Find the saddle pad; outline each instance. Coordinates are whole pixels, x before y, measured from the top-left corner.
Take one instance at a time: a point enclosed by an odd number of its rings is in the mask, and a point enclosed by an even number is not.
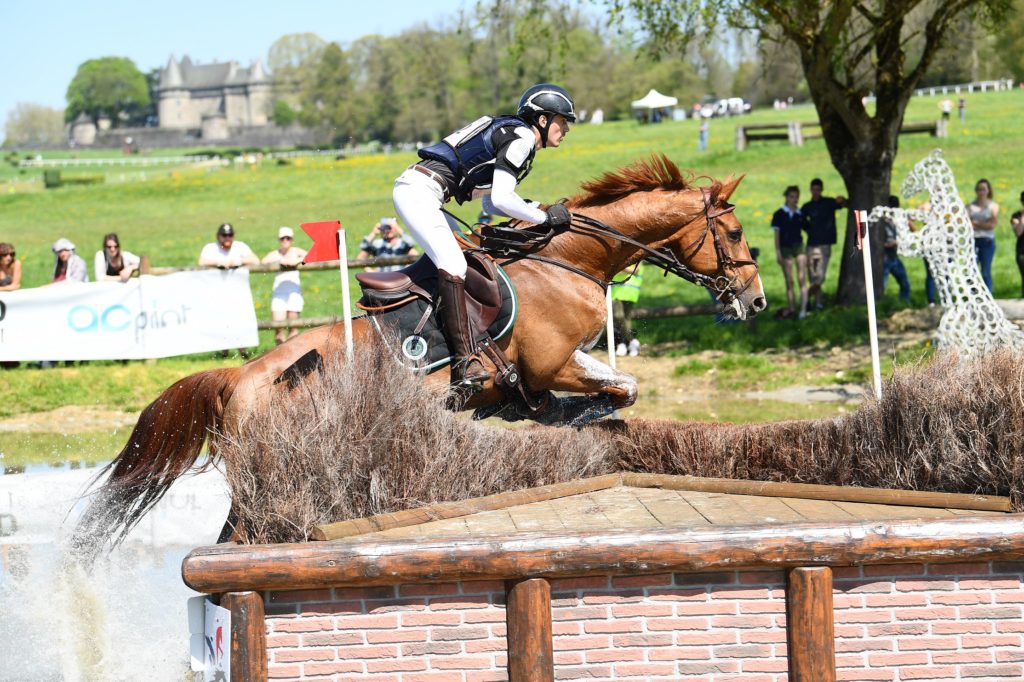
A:
[[[395,309],[381,312],[368,312],[367,317],[376,330],[389,340],[397,336],[401,341],[399,357],[408,367],[430,373],[449,364],[451,358],[446,339],[440,328],[435,309],[431,310],[429,318],[418,335],[413,333],[423,316],[429,304],[419,296],[407,304]],[[518,301],[513,284],[503,269],[496,266],[499,289],[501,296],[501,305],[498,316],[486,331],[493,340],[498,340],[510,333],[514,326],[518,313]]]

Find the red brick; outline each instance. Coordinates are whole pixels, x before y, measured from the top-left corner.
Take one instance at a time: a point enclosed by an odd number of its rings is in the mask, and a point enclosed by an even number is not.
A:
[[[888,593],[893,591],[893,586],[892,582],[866,578],[860,579],[834,581],[834,589],[840,593]]]
[[[612,636],[612,646],[617,647],[654,647],[671,646],[673,643],[673,634],[620,634]]]
[[[628,604],[616,605],[611,607],[611,614],[613,618],[652,617],[661,617],[674,615],[674,605],[670,604],[644,603],[640,604]]]
[[[739,634],[741,643],[781,643],[786,641],[786,634],[785,630],[779,629],[777,630],[773,629],[771,630],[764,630],[742,631]]]
[[[568,667],[556,671],[556,679],[564,680],[603,678],[608,678],[612,675],[612,670],[610,666],[583,666],[579,667]]]
[[[709,597],[713,600],[731,599],[742,600],[754,599],[759,600],[768,600],[771,596],[771,590],[767,587],[751,587],[749,588],[737,587],[735,588],[719,588],[712,591]]]
[[[634,633],[643,631],[643,621],[640,619],[616,619],[618,620],[596,621],[585,621],[583,624],[583,629],[585,633],[590,634],[618,633]]]
[[[462,616],[463,622],[467,624],[478,623],[491,623],[504,622],[506,618],[505,610],[491,609],[486,610],[476,610],[465,612]]]
[[[995,653],[995,660],[998,662],[1013,662],[1024,661],[1024,651],[1014,650],[1009,651],[1005,650],[997,650]]]
[[[331,589],[326,589],[294,590],[270,592],[268,603],[291,603],[314,602],[328,601],[332,599]]]
[[[833,606],[835,610],[855,608],[863,608],[865,596],[861,594],[836,594],[833,598]]]
[[[897,666],[922,665],[928,663],[928,654],[923,652],[916,652],[912,653],[883,653],[873,654],[869,656],[869,664],[871,667],[882,666]]]
[[[425,629],[399,629],[395,629],[376,631],[370,631],[365,633],[367,644],[373,644],[416,642],[427,641],[429,632]]]
[[[788,662],[784,659],[765,659],[759,660],[755,659],[742,662],[742,668],[743,672],[757,672],[780,673],[784,673],[788,671]]]
[[[939,575],[943,576],[952,575],[958,576],[965,575],[986,575],[991,574],[988,563],[970,562],[968,563],[929,564],[927,569],[928,575]]]
[[[289,678],[299,678],[302,673],[300,666],[275,666],[271,665],[269,668],[268,675],[270,679]]]
[[[365,603],[367,607],[367,613],[380,614],[380,613],[422,611],[426,610],[427,606],[427,599],[419,597],[417,598],[400,598],[376,600],[369,600]]]
[[[274,627],[274,632],[313,632],[334,629],[333,620],[324,618],[318,619],[310,619],[306,618],[292,621],[275,622]]]
[[[463,648],[466,653],[501,652],[505,651],[507,647],[506,641],[503,639],[490,638],[481,640],[474,640],[465,642]]]
[[[620,592],[594,593],[585,594],[580,601],[583,605],[606,605],[624,603],[634,603],[644,601],[644,594],[642,590],[629,590]],[[578,602],[574,602],[568,606],[576,606]]]
[[[961,639],[964,648],[987,648],[1012,646],[1013,647],[1020,647],[1022,642],[1020,636],[1014,635],[964,635]]]
[[[272,652],[274,662],[278,663],[335,660],[335,649],[301,648],[296,649],[277,649]]]
[[[434,656],[429,658],[431,669],[448,670],[477,670],[492,668],[492,658],[485,656]]]
[[[640,661],[644,660],[645,652],[641,649],[608,649],[610,650],[592,651],[587,651],[585,655],[587,663],[604,663],[626,661]]]
[[[457,613],[435,613],[427,612],[425,613],[409,613],[401,614],[400,620],[402,627],[432,626],[457,625],[461,623],[461,615]]]
[[[266,645],[268,649],[287,647],[296,647],[300,645],[300,639],[299,635],[283,635],[268,635],[266,638]]]
[[[736,583],[737,572],[709,572],[707,573],[678,573],[674,574],[673,581],[675,585],[690,586],[727,585]]]
[[[835,642],[835,652],[840,653],[869,652],[884,652],[893,650],[893,643],[891,639],[864,639],[846,640],[842,639]]]
[[[993,594],[996,603],[1019,603],[1024,602],[1024,590],[1018,589],[1019,590],[1007,591],[998,591]]]
[[[1019,681],[1024,674],[1024,669],[1021,665],[1005,664],[995,664],[997,665],[974,666],[961,666],[960,671],[961,678],[978,678],[982,677],[991,678],[1008,678]]]
[[[987,634],[992,632],[992,623],[981,621],[976,621],[972,622],[942,622],[931,624],[932,633],[937,635],[948,634]]]
[[[864,577],[903,576],[925,575],[925,570],[923,564],[877,564],[863,566],[863,573]],[[833,569],[833,577],[835,578],[835,569]]]
[[[897,679],[897,673],[895,669],[876,668],[874,669],[859,668],[855,669],[847,669],[837,670],[837,682],[869,682],[882,681],[891,682]]]
[[[942,678],[957,679],[957,671],[955,667],[940,667],[936,666],[916,667],[904,666],[899,669],[900,680],[925,680],[934,681]]]
[[[466,682],[503,682],[508,680],[508,676],[506,672],[501,670],[493,670],[491,671],[470,671],[466,673]]]
[[[566,608],[552,609],[552,616],[553,620],[567,620],[606,619],[608,616],[608,607],[589,606],[591,607]]]
[[[463,678],[462,674],[457,672],[423,672],[419,673],[411,673],[402,676],[402,682],[462,682]]]
[[[951,592],[947,593],[935,593],[930,595],[931,603],[938,605],[965,605],[988,604],[992,603],[992,595],[984,592]]]
[[[982,650],[942,652],[933,654],[932,658],[932,662],[936,664],[993,663],[993,651],[986,649]]]
[[[723,646],[713,646],[713,652],[716,658],[769,658],[772,654],[772,647],[765,645],[723,645]]]
[[[660,647],[652,649],[647,652],[649,661],[687,661],[710,660],[712,656],[711,648],[706,646],[702,647],[682,646],[675,647]]]
[[[456,654],[462,653],[464,645],[460,642],[418,642],[401,645],[401,652],[403,656],[443,655]]]
[[[738,573],[738,583],[745,585],[750,585],[754,584],[761,585],[785,585],[785,575],[783,571],[747,571]]]
[[[746,615],[744,616],[718,616],[711,618],[711,628],[718,628],[752,629],[759,628],[771,628],[773,623],[771,616],[761,615]]]
[[[565,635],[571,635],[580,634],[582,631],[582,623],[577,621],[569,621],[565,622],[552,622],[552,632],[554,636]]]
[[[609,636],[581,636],[579,637],[555,637],[553,640],[553,648],[557,651],[585,650],[600,649],[607,648],[610,644],[611,640]]]
[[[428,604],[429,609],[433,611],[474,609],[488,608],[491,604],[491,599],[489,595],[457,595],[459,596],[441,597],[429,599]]]
[[[998,561],[992,563],[992,573],[997,574],[1002,574],[1006,573],[1017,574],[1024,580],[1024,561]]]
[[[653,675],[658,676],[667,676],[672,675],[675,671],[675,665],[671,663],[630,663],[626,664],[618,664],[614,666],[615,677],[634,677],[649,676]]]
[[[334,597],[335,601],[377,599],[387,599],[396,597],[394,586],[378,586],[376,587],[361,587],[335,588]]]
[[[305,634],[302,637],[302,646],[330,646],[361,645],[365,643],[365,638],[363,633],[351,633],[321,632]]]
[[[499,580],[477,580],[473,581],[465,581],[461,583],[462,591],[463,594],[478,594],[489,593],[499,595],[504,595],[505,589],[504,582]]]
[[[784,602],[780,600],[773,600],[769,601],[739,601],[739,610],[741,614],[784,613],[786,607]]]
[[[399,594],[403,597],[427,597],[427,598],[444,596],[457,595],[460,591],[460,583],[452,582],[444,583],[416,584],[403,584],[398,586]]]
[[[490,634],[485,626],[475,626],[473,627],[437,628],[432,629],[431,634],[431,640],[436,641],[467,640],[484,639]]]
[[[953,620],[956,616],[956,609],[951,607],[934,606],[923,608],[898,608],[893,610],[893,614],[897,620],[903,621],[912,620],[926,620],[930,621],[939,620]]]
[[[866,629],[865,626],[856,624],[850,625],[848,624],[844,625],[836,624],[834,628],[835,637],[844,637],[848,638],[861,637],[865,636]],[[873,627],[882,627],[880,626],[870,626]]]
[[[395,646],[379,646],[353,646],[341,647],[337,649],[338,659],[366,659],[397,658],[399,649]]]
[[[606,576],[597,576],[595,577],[559,578],[550,580],[550,587],[552,592],[558,591],[608,589],[610,578]]]
[[[672,574],[651,574],[653,575],[625,576],[613,577],[611,581],[612,588],[616,589],[621,588],[638,588],[660,586],[669,586],[673,584],[673,578]]]
[[[303,666],[303,672],[305,676],[316,675],[329,675],[341,673],[355,673],[359,674],[364,672],[364,666],[363,662],[344,661],[339,662],[321,663],[310,663]]]
[[[897,639],[897,644],[900,651],[916,651],[923,650],[927,651],[950,650],[958,649],[958,642],[956,637],[917,637],[902,637]]]
[[[884,623],[886,624],[868,625],[866,629],[867,634],[871,637],[884,637],[918,635],[926,635],[929,631],[929,624],[925,623]]]
[[[557,666],[580,665],[584,663],[584,656],[582,652],[578,651],[556,651],[553,655],[554,665]]]
[[[985,591],[1004,590],[1015,590],[1021,588],[1021,582],[1019,578],[1015,576],[994,576],[983,578],[961,578],[958,584],[961,591],[972,590],[981,590]]]
[[[1001,633],[1020,633],[1024,632],[1024,621],[1003,621],[994,623],[996,632]]]
[[[269,619],[274,619],[295,618],[299,615],[298,611],[300,607],[295,604],[269,604],[265,606],[265,616]]]
[[[677,631],[681,630],[692,631],[700,631],[709,629],[709,619],[705,618],[653,618],[646,621],[648,631]]]
[[[656,587],[647,589],[647,599],[653,602],[707,602],[710,597],[709,593],[703,588],[682,587]]]
[[[718,601],[720,602],[698,603],[680,603],[676,604],[676,613],[680,616],[713,615],[733,615],[737,613],[737,606],[735,602],[727,601]]]
[[[1020,606],[967,606],[959,608],[959,615],[961,619],[1006,620],[1013,619],[1018,621],[1021,617],[1022,611]]]
[[[725,645],[736,644],[738,640],[738,632],[727,630],[713,630],[708,632],[686,633],[677,633],[676,638],[676,644],[680,646],[721,645]]]
[[[679,673],[684,675],[719,674],[739,673],[739,661],[715,661],[713,662],[692,662],[694,663],[683,662],[679,663],[677,667]]]
[[[364,615],[368,612],[363,606],[363,602],[353,601],[331,601],[329,602],[314,602],[303,604],[301,608],[303,618],[313,615]]]
[[[904,594],[898,593],[896,594],[881,594],[877,595],[871,594],[865,596],[865,604],[867,608],[919,607],[928,606],[928,598],[926,594],[914,593]]]
[[[838,653],[835,658],[837,668],[862,668],[866,666],[865,656],[861,653]],[[780,658],[784,657],[779,651],[775,651],[776,657]]]
[[[336,628],[340,630],[350,630],[357,629],[361,630],[374,629],[392,629],[398,627],[399,619],[398,614],[389,613],[387,614],[381,614],[357,616],[344,616],[335,618]]]
[[[852,578],[858,578],[863,575],[861,567],[855,566],[848,567],[835,567],[831,568],[833,580],[847,579]]]

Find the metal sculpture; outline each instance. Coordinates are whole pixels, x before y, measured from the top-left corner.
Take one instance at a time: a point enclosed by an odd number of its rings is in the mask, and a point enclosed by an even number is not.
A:
[[[936,335],[937,346],[957,350],[964,358],[981,355],[1001,346],[1024,347],[1024,333],[1006,317],[982,279],[975,255],[973,230],[966,208],[958,194],[954,177],[940,150],[936,150],[916,164],[903,183],[901,191],[905,199],[927,191],[929,199],[917,209],[874,207],[868,218],[869,222],[889,220],[896,228],[899,254],[924,257],[936,284],[943,313]],[[924,226],[912,232],[911,221]]]

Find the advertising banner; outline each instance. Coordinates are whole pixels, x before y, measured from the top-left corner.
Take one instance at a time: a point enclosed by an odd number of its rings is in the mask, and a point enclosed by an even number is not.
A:
[[[72,283],[0,294],[0,361],[34,361],[146,359],[255,346],[258,342],[257,326],[247,269],[227,270],[210,269],[159,276],[145,275],[123,282]]]

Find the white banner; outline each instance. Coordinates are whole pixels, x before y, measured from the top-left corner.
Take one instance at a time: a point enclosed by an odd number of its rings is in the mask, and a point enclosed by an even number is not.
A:
[[[258,345],[257,325],[247,269],[229,270],[212,269],[179,273],[163,276],[143,276],[123,282],[72,283],[0,294],[0,361],[14,361],[132,359],[156,358],[254,346]]]

